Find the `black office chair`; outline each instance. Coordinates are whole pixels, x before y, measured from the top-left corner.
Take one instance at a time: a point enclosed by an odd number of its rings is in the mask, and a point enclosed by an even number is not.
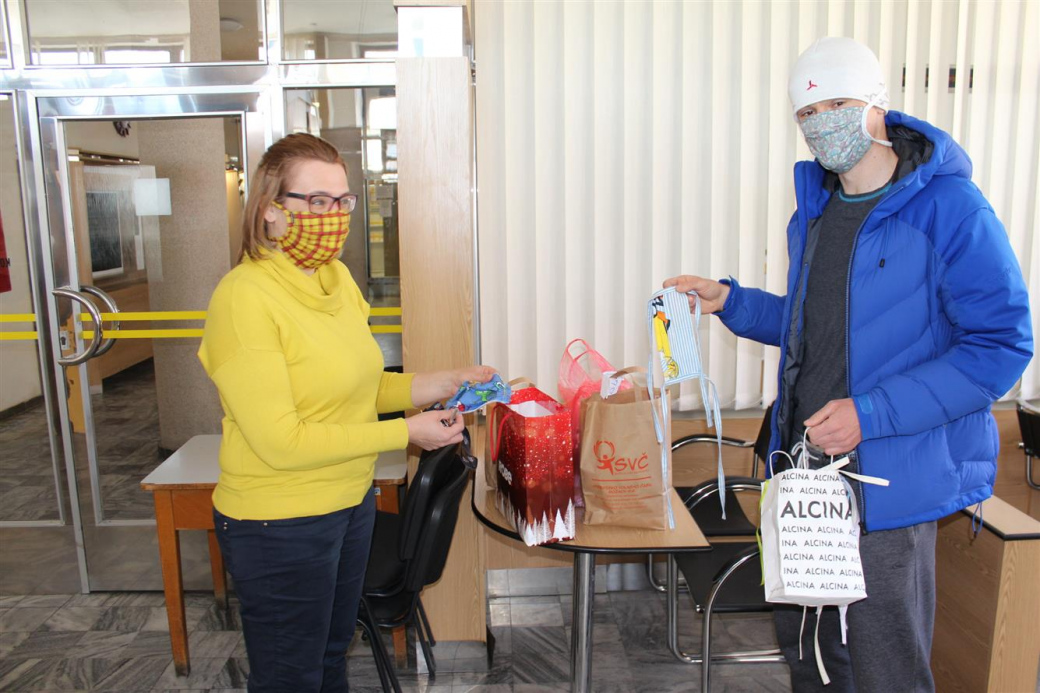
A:
[[[717,480],[706,481],[693,487],[675,489],[713,547],[708,553],[670,555],[667,562],[668,576],[666,581],[669,647],[675,657],[686,663],[702,665],[702,690],[709,691],[711,661],[752,662],[784,661],[779,649],[711,654],[711,630],[714,614],[729,612],[763,612],[773,610],[764,597],[756,533],[757,525],[749,519],[737,499],[737,493],[750,492],[760,496],[763,481],[757,477],[759,463],[767,460],[771,431],[772,404],[765,413],[755,442],[740,441],[732,447],[753,448],[752,476],[728,476],[725,481],[727,497],[727,517],[723,521],[718,502],[719,486]],[[695,610],[703,615],[701,654],[687,654],[678,644],[678,591],[684,586],[691,596]],[[677,439],[672,446],[673,451],[691,443],[716,442],[715,437],[704,434]]]
[[[712,494],[709,484],[703,483],[695,487],[679,487],[675,490],[693,516],[705,537],[746,536],[755,533],[756,527],[748,518],[738,503],[728,504],[726,520],[721,519],[720,506],[712,503],[702,504],[699,499],[704,493]],[[730,477],[729,481],[745,484],[754,483],[758,475],[759,464],[767,458],[770,439],[772,403],[765,411],[756,440],[752,442],[723,436],[722,440],[724,447],[751,448],[753,452],[751,477]],[[708,434],[692,434],[672,441],[672,453],[688,445],[702,443],[717,444],[716,436]],[[666,586],[657,582],[653,572],[655,555],[649,554],[647,567],[649,584],[658,592],[666,592]],[[680,579],[680,587],[685,587],[685,581]],[[702,610],[699,602],[696,610]]]
[[[667,589],[668,629],[668,643],[673,655],[682,662],[702,665],[702,691],[710,691],[711,663],[717,661],[749,663],[778,662],[785,661],[779,649],[732,652],[712,654],[711,634],[714,614],[721,613],[769,612],[773,606],[765,601],[759,549],[754,526],[742,511],[738,515],[734,510],[739,506],[734,497],[739,492],[761,493],[762,480],[745,477],[728,477],[725,483],[727,493],[733,501],[727,503],[727,515],[736,522],[747,522],[752,528],[745,541],[735,540],[735,533],[713,536],[717,538],[726,537],[729,541],[714,541],[710,552],[691,554],[669,554],[667,585],[676,584],[675,589]],[[678,642],[678,582],[680,574],[685,578],[685,583],[696,611],[702,614],[702,650],[698,655],[684,652]],[[689,502],[690,514],[696,514],[699,507],[718,494],[718,482],[713,480],[697,486]],[[718,510],[713,503],[708,503],[717,515]]]
[[[1032,468],[1033,458],[1040,453],[1040,412],[1031,409],[1019,404],[1017,408],[1018,418],[1022,440],[1020,446],[1024,451],[1026,459],[1026,480],[1029,487],[1035,490],[1040,490],[1040,483],[1033,481]]]
[[[400,691],[392,663],[377,629],[413,625],[431,676],[437,671],[431,647],[434,643],[420,598],[422,588],[439,580],[444,568],[458,515],[459,505],[468,478],[467,447],[461,444],[435,451],[421,462],[408,493],[396,533],[388,537],[389,530],[383,529],[384,535],[375,539],[369,565],[370,577],[366,577],[366,584],[359,613],[359,623],[372,640],[372,648],[384,691]]]

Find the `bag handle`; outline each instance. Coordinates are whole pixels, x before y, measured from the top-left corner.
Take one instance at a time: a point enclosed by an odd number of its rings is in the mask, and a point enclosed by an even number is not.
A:
[[[491,447],[492,457],[491,462],[497,463],[499,458],[502,439],[502,429],[505,423],[511,416],[515,416],[516,414],[503,405],[500,404],[492,409],[489,424],[489,435],[491,435]],[[496,414],[499,410],[503,410],[506,414],[500,418],[496,427],[495,422]]]
[[[863,483],[867,483],[882,486],[889,486],[890,482],[888,479],[855,473],[846,471],[842,468],[849,464],[850,460],[848,456],[845,456],[820,469],[820,471],[834,471]]]
[[[565,348],[565,354],[571,358],[576,360],[587,353],[592,351],[592,349],[588,342],[582,338],[576,338],[569,342]],[[572,353],[572,348],[576,345],[580,345],[583,347],[583,351],[576,355]]]
[[[612,375],[608,376],[613,379],[616,379],[637,373],[647,375],[647,369],[640,366],[632,366],[616,371]]]
[[[521,376],[507,382],[511,389],[522,389],[528,387],[536,387],[535,383],[527,377]]]

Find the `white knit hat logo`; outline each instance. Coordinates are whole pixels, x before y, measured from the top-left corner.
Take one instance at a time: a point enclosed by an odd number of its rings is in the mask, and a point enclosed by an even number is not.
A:
[[[788,89],[795,117],[800,110],[814,103],[839,98],[857,99],[887,111],[889,99],[880,63],[870,48],[850,38],[838,37],[826,37],[817,40],[801,54],[791,70]]]

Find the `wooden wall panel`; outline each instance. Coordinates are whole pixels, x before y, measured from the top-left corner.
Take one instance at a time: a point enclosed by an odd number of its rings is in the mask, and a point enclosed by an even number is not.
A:
[[[402,58],[397,61],[400,243],[403,359],[405,371],[431,371],[464,366],[474,362],[473,331],[473,221],[472,214],[473,168],[473,111],[469,60],[462,58]],[[424,603],[438,640],[484,640],[486,636],[486,590],[483,533],[473,515],[467,489],[446,568],[440,582],[426,590]]]

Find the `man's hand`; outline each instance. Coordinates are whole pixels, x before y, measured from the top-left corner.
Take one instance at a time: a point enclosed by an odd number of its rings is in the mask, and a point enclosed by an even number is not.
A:
[[[820,448],[828,455],[838,455],[852,451],[863,440],[857,413],[852,398],[831,401],[805,421],[804,425],[810,429],[808,435],[811,443]]]
[[[683,275],[665,280],[663,288],[675,287],[678,292],[685,293],[693,291],[700,297],[702,313],[706,314],[720,312],[723,308],[730,291],[729,286],[713,280],[690,275]],[[691,312],[695,309],[695,299],[692,295],[688,297]]]

